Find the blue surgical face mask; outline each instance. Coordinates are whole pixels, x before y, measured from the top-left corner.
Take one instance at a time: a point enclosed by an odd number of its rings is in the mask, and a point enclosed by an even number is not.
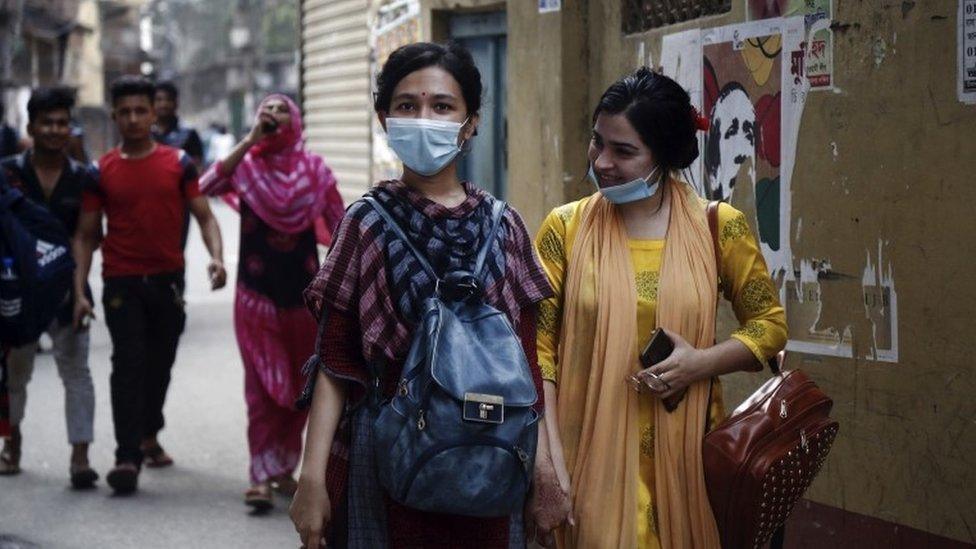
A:
[[[388,144],[407,168],[420,175],[431,176],[440,172],[452,162],[463,151],[458,142],[460,131],[467,121],[461,123],[428,119],[403,118],[389,117],[386,122]]]
[[[605,187],[601,186],[591,163],[588,172],[589,177],[601,194],[614,204],[624,204],[637,201],[648,198],[654,195],[660,184],[659,180],[652,183],[648,181],[657,174],[658,169],[657,165],[646,177],[636,179],[624,184]]]

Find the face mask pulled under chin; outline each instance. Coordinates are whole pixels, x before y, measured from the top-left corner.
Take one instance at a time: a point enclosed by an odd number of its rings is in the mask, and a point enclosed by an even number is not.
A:
[[[440,120],[387,117],[386,122],[388,144],[408,169],[422,176],[432,176],[442,171],[463,152],[464,147],[458,144],[460,132],[467,120],[461,123]]]
[[[654,178],[658,171],[657,165],[645,178],[638,178],[624,184],[605,187],[601,186],[591,163],[589,168],[588,175],[598,191],[612,203],[618,205],[637,201],[648,198],[654,195],[660,185],[660,181],[649,182]]]

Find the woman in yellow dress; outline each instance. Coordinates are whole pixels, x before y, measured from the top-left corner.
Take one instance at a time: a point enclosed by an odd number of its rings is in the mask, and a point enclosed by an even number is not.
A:
[[[599,190],[587,198],[556,208],[546,217],[535,243],[556,296],[541,303],[538,325],[538,355],[545,383],[547,427],[556,475],[571,505],[573,523],[560,529],[556,538],[561,547],[598,548],[719,548],[719,537],[707,497],[701,455],[701,438],[724,417],[718,376],[738,371],[757,370],[786,345],[786,319],[764,260],[743,214],[725,203],[718,206],[718,263],[706,215],[706,204],[679,175],[699,156],[696,132],[704,126],[686,91],[670,78],[642,68],[608,87],[595,111],[588,154],[589,176]],[[638,357],[656,327],[662,327],[675,345],[669,358],[642,371]],[[732,305],[741,326],[724,342],[715,341],[715,316],[719,291]]]

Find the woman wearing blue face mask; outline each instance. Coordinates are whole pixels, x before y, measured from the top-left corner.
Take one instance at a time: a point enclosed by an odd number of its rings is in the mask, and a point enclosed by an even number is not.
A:
[[[707,126],[690,103],[689,96],[674,80],[643,68],[608,87],[594,112],[592,136],[588,150],[589,176],[597,192],[586,198],[554,209],[544,222],[535,242],[556,295],[542,302],[539,318],[538,355],[545,382],[549,442],[565,499],[571,500],[576,527],[560,530],[561,547],[719,548],[719,540],[704,484],[701,444],[705,431],[722,420],[720,375],[742,370],[757,370],[784,347],[786,340],[785,314],[744,214],[723,203],[717,208],[717,251],[703,200],[679,176],[699,155],[696,132]],[[726,341],[715,342],[715,314],[719,290],[731,303],[741,326]],[[669,357],[646,369],[638,357],[659,327],[675,346]]]
[[[522,520],[512,516],[482,518],[426,513],[396,503],[376,483],[374,462],[386,456],[375,456],[368,442],[371,428],[366,403],[375,385],[381,400],[393,397],[426,298],[432,296],[439,287],[375,207],[380,205],[439,276],[461,269],[470,269],[482,244],[488,242],[483,288],[486,303],[504,313],[520,339],[540,397],[537,407],[542,412],[542,383],[535,356],[536,304],[553,294],[519,215],[507,207],[495,237],[489,241],[495,199],[472,183],[459,181],[456,162],[478,126],[482,89],[480,75],[469,53],[462,46],[421,43],[405,46],[392,53],[379,75],[374,107],[392,149],[404,163],[401,179],[377,183],[367,194],[376,204],[362,200],[351,205],[338,229],[328,258],[305,295],[308,306],[320,322],[322,333],[318,352],[322,362],[313,396],[302,472],[291,515],[305,547],[316,547],[326,537],[330,547],[524,546]],[[550,487],[557,485],[543,434],[536,461]]]

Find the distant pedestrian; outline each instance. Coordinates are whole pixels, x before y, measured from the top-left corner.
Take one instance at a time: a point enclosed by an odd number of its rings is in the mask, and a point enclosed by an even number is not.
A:
[[[71,135],[71,110],[74,104],[73,93],[64,89],[37,89],[32,95],[27,105],[28,117],[28,133],[33,141],[33,147],[25,152],[4,159],[0,164],[10,185],[21,190],[30,200],[49,209],[61,222],[68,234],[73,234],[77,228],[81,207],[82,193],[95,187],[96,181],[91,169],[69,157],[68,148]],[[88,448],[92,441],[95,403],[94,388],[88,364],[89,334],[87,327],[76,331],[72,325],[73,295],[65,295],[60,312],[47,329],[53,343],[54,358],[65,389],[65,410],[69,443],[73,447],[70,463],[71,486],[82,488],[91,487],[99,475],[89,465]],[[37,342],[10,349],[7,362],[11,433],[0,459],[0,474],[15,474],[19,472],[22,440],[20,425],[24,416],[27,394],[26,388],[33,371]],[[91,291],[87,284],[81,290],[87,299],[91,299]]]
[[[163,81],[156,84],[153,103],[156,113],[156,121],[153,127],[153,138],[160,143],[184,151],[192,161],[198,172],[203,168],[203,144],[198,133],[194,128],[184,125],[178,116],[179,102],[179,94],[178,89],[172,81]],[[185,249],[188,237],[190,222],[190,216],[188,210],[184,220],[183,232],[181,239],[181,247]]]
[[[6,157],[22,151],[26,148],[16,129],[9,125],[4,118],[5,112],[5,106],[1,98],[0,101],[0,158]]]
[[[203,157],[203,144],[196,129],[182,123],[178,115],[179,105],[179,90],[172,81],[163,81],[155,84],[154,103],[157,119],[153,127],[153,138],[158,142],[185,151],[190,157],[198,168],[202,165]]]
[[[213,131],[210,137],[207,149],[207,157],[206,159],[209,164],[222,160],[230,154],[234,146],[234,137],[228,133],[227,127],[223,124],[213,124]]]
[[[303,305],[302,292],[319,269],[315,225],[323,222],[331,235],[345,212],[334,176],[320,157],[305,150],[302,139],[302,122],[299,107],[284,95],[273,94],[260,104],[253,129],[224,160],[214,163],[201,178],[201,192],[213,195],[224,194],[239,210],[241,217],[240,253],[235,304],[235,329],[245,371],[245,396],[248,408],[248,439],[251,458],[250,475],[252,486],[244,498],[247,504],[260,510],[272,507],[272,487],[290,497],[297,485],[292,476],[301,456],[301,438],[307,415],[293,405],[305,379],[300,370],[306,358],[313,352],[317,324]]]
[[[9,421],[9,395],[6,382],[7,378],[7,370],[6,363],[7,349],[0,343],[0,437],[9,437],[11,433],[11,429]]]
[[[71,126],[71,134],[67,150],[68,156],[75,160],[84,164],[89,164],[89,157],[85,140],[85,132],[83,126],[77,122],[73,122]]]
[[[76,325],[92,313],[92,305],[82,291],[89,271],[103,212],[107,218],[107,232],[103,245],[104,311],[113,346],[112,357],[111,396],[117,446],[115,467],[106,480],[118,494],[136,490],[139,472],[145,458],[148,466],[171,466],[172,460],[156,439],[164,424],[163,408],[179,340],[184,327],[184,260],[180,239],[187,206],[199,223],[204,242],[211,256],[208,272],[213,290],[222,287],[226,282],[220,230],[207,201],[199,192],[196,167],[185,152],[154,142],[150,129],[155,120],[153,84],[144,78],[124,75],[111,85],[112,113],[123,142],[99,159],[100,180],[96,191],[85,192],[76,245],[77,268],[74,319]]]

